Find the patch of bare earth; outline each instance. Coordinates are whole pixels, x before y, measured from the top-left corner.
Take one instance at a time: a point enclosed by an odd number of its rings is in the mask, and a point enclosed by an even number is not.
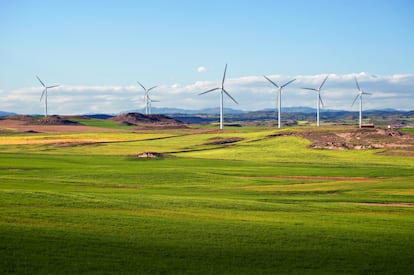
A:
[[[22,132],[33,133],[41,132],[46,133],[74,133],[97,132],[101,132],[116,131],[113,129],[108,129],[77,124],[39,124],[33,117],[23,116],[26,118],[15,119],[17,118],[8,118],[0,120],[0,129],[12,129],[16,131]]]
[[[136,130],[157,129],[161,130],[166,129],[179,129],[188,128],[188,126],[184,123],[164,115],[156,115],[158,114],[150,115],[144,115],[140,113],[128,113],[126,114],[122,114],[111,119],[121,125],[136,126]]]
[[[410,156],[414,155],[414,135],[405,134],[393,129],[360,129],[338,130],[331,129],[327,130],[287,133],[281,133],[276,135],[272,135],[271,137],[282,136],[299,136],[309,140],[313,143],[308,147],[318,149],[343,150],[353,149],[355,150],[378,149],[388,149],[383,153],[385,153],[389,150],[393,152],[392,155],[405,155]],[[394,150],[398,148],[398,152]]]

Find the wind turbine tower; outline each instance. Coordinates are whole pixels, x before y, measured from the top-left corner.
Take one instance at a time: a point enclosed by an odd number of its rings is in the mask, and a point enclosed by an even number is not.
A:
[[[225,90],[224,85],[226,75],[227,65],[226,63],[221,86],[222,87],[217,87],[201,93],[199,95],[205,94],[216,90],[220,90],[220,129],[223,129],[223,114],[224,104],[223,102],[224,98],[224,94],[225,94],[237,104],[239,103]]]
[[[161,102],[157,100],[152,100],[152,99],[148,97],[149,103],[149,113],[147,114],[151,115],[152,113],[152,102]]]
[[[355,76],[355,81],[358,91],[358,93],[353,102],[352,105],[353,106],[359,97],[360,104],[359,105],[359,128],[361,128],[362,124],[362,95],[371,95],[371,93],[367,93],[360,89],[360,87],[356,77]]]
[[[329,76],[328,74],[321,84],[318,89],[312,88],[301,88],[304,89],[314,91],[318,92],[317,93],[317,125],[319,128],[320,124],[320,109],[321,103],[323,107],[324,106],[320,93],[321,89],[325,83]]]
[[[47,99],[47,95],[48,89],[54,88],[59,86],[60,85],[46,86],[38,76],[36,76],[36,77],[41,84],[44,88],[44,89],[41,95],[40,101],[42,101],[43,97],[45,97],[45,112],[44,117],[47,117],[48,115],[48,108],[47,103],[48,105]]]
[[[282,89],[288,85],[296,80],[297,79],[294,79],[288,82],[283,85],[280,86],[267,77],[265,76],[263,77],[266,79],[272,84],[276,87],[277,87],[277,100],[278,118],[278,128],[281,128],[281,95]]]
[[[137,82],[143,89],[145,93],[144,97],[145,103],[145,114],[148,115],[150,114],[151,98],[150,100],[149,93],[150,91],[159,86],[154,86],[148,89],[146,89],[138,80]]]

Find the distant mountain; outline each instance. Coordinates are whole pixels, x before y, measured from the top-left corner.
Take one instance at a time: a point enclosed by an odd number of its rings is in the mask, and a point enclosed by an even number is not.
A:
[[[363,116],[377,125],[386,125],[395,124],[408,125],[409,121],[414,117],[414,111],[394,111],[387,109],[389,110],[372,110],[364,111]],[[229,122],[268,121],[277,119],[277,110],[267,109],[266,110],[238,113],[234,114],[229,113],[225,113],[225,119]],[[351,121],[357,121],[358,117],[358,111],[330,110],[324,110],[320,113],[322,121],[334,123],[347,124]],[[315,121],[316,110],[311,108],[302,107],[296,108],[286,108],[282,113],[282,120],[291,122],[298,121]],[[181,121],[189,123],[208,123],[218,121],[220,115],[216,114],[202,114],[200,109],[200,114],[170,114],[169,116]]]
[[[213,115],[215,114],[219,114],[220,112],[219,108],[209,108],[196,110],[186,109],[175,108],[171,108],[165,107],[167,108],[152,107],[152,113],[155,114],[187,114],[191,115],[200,114],[209,114]],[[230,108],[224,108],[224,112],[227,114],[239,114],[246,113],[246,111],[238,110]],[[132,110],[125,112],[138,112],[142,113],[145,111],[141,109],[135,109],[137,110]]]
[[[209,108],[194,110],[190,109],[170,108],[158,108],[152,107],[152,114],[161,114],[173,116],[181,115],[186,116],[205,116],[209,115],[210,116],[219,115],[220,111],[219,108]],[[254,117],[263,115],[266,116],[273,117],[278,110],[275,108],[269,108],[253,111],[247,111],[229,108],[224,108],[224,112],[226,116],[236,116],[247,117],[252,116]],[[317,113],[315,108],[299,106],[300,107],[282,107],[282,115],[290,117],[297,115],[313,116]],[[404,111],[388,108],[384,109],[372,109],[364,110],[364,115],[387,115],[391,114],[406,115],[411,115],[414,111]],[[352,111],[329,109],[322,109],[320,113],[330,118],[340,117],[357,114],[358,110]],[[128,111],[122,113],[135,112],[143,113],[142,109]]]
[[[213,108],[208,108],[195,110],[189,109],[174,108],[170,108],[166,107],[167,108],[152,107],[152,114],[175,114],[198,115],[215,115],[220,113],[219,107]],[[254,112],[275,112],[277,108],[269,108],[261,110],[255,111],[247,111],[230,108],[224,108],[224,113],[228,115],[243,114]],[[317,109],[308,107],[283,107],[281,112],[294,113],[315,113]],[[138,109],[134,110],[127,111],[130,112],[138,112],[142,113],[145,110]]]
[[[11,115],[15,115],[16,113],[1,111],[0,112],[0,117],[6,117]]]
[[[293,113],[315,113],[316,111],[316,109],[315,108],[307,107],[285,107],[287,108],[282,108],[282,112]],[[276,112],[276,109],[275,110]]]
[[[399,112],[399,110],[391,108],[386,108],[384,109],[370,109],[363,111],[366,112]]]
[[[107,119],[115,117],[115,115],[101,114],[87,114],[82,116],[85,116],[83,117],[98,119]]]
[[[203,114],[219,114],[220,112],[220,108],[216,107],[218,108],[210,108],[202,109],[201,112]],[[233,109],[231,108],[224,108],[224,113],[229,114],[241,114],[246,113],[246,111]]]
[[[209,108],[196,110],[175,108],[159,108],[153,107],[151,113],[159,115],[165,115],[184,122],[191,123],[208,123],[218,121],[219,117],[219,108]],[[371,110],[364,110],[363,117],[369,119],[378,125],[403,124],[408,125],[412,125],[411,121],[414,116],[414,111],[401,111],[388,108],[389,109]],[[229,108],[225,108],[224,112],[226,121],[231,121],[235,122],[244,121],[259,121],[274,120],[278,117],[276,108],[270,108],[254,111],[246,111]],[[302,107],[286,107],[282,108],[282,120],[287,121],[315,121],[316,109],[308,107]],[[356,121],[358,118],[358,111],[330,110],[322,109],[320,114],[322,120],[326,122],[343,123],[349,123],[349,121]],[[108,114],[103,113],[99,114],[83,114],[84,117],[103,119],[107,119],[116,116],[115,114]],[[10,112],[0,111],[0,117],[15,115],[15,113]],[[142,114],[143,110],[140,109],[135,111]],[[134,111],[121,112],[121,114],[130,113]]]

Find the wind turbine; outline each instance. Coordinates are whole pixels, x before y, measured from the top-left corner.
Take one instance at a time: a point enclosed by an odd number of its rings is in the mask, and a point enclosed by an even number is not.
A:
[[[278,128],[281,128],[281,92],[283,88],[291,83],[297,79],[294,79],[288,82],[283,85],[280,86],[267,77],[265,76],[264,76],[270,83],[277,87],[278,91],[277,95],[277,99],[278,117]]]
[[[150,91],[159,86],[154,86],[148,89],[147,89],[138,81],[136,82],[144,89],[145,93],[144,97],[145,103],[145,113],[147,116],[150,112],[151,98],[150,100],[149,93]]]
[[[220,129],[223,129],[223,95],[225,94],[237,104],[239,103],[225,90],[224,85],[225,78],[226,76],[227,65],[226,63],[221,86],[221,87],[214,88],[204,92],[200,93],[199,95],[205,94],[216,90],[220,90]]]
[[[59,86],[60,85],[47,86],[43,83],[41,79],[36,75],[36,77],[41,84],[44,88],[44,89],[41,96],[40,100],[41,102],[44,96],[45,98],[45,115],[43,116],[47,117],[48,113],[47,102],[47,95],[48,89],[54,88]]]
[[[152,102],[161,102],[157,100],[153,100],[149,97],[148,96],[149,104],[149,115],[153,114],[151,112],[152,105]]]
[[[329,76],[328,74],[319,87],[318,89],[312,88],[301,88],[304,89],[314,91],[318,92],[317,93],[317,125],[319,128],[320,124],[320,105],[324,106],[320,93],[321,89],[325,83]]]
[[[371,93],[367,93],[362,90],[361,90],[356,77],[355,76],[355,81],[358,91],[358,93],[353,102],[351,106],[353,106],[359,97],[360,102],[359,111],[359,128],[361,128],[362,122],[362,95],[371,95]]]

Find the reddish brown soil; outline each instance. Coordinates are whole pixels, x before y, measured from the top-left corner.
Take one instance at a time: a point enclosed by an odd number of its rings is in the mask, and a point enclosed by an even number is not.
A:
[[[95,132],[102,132],[115,131],[115,130],[79,125],[47,125],[31,124],[24,120],[2,119],[4,120],[0,120],[0,132],[6,130],[14,130],[22,132],[32,132],[55,133],[74,133]]]
[[[414,136],[409,134],[405,134],[393,129],[347,129],[343,130],[333,129],[327,129],[327,130],[296,132],[279,133],[270,137],[285,136],[300,136],[310,140],[312,143],[309,147],[317,149],[343,150],[350,149],[360,150],[369,149],[400,149],[405,151],[400,152],[395,150],[393,154],[398,155],[402,154],[411,155],[410,152],[414,152]]]
[[[126,113],[128,114],[123,114],[113,118],[112,119],[118,123],[122,125],[133,125],[137,126],[137,129],[171,129],[184,128],[188,128],[187,125],[179,121],[164,115],[144,115],[140,113]]]

